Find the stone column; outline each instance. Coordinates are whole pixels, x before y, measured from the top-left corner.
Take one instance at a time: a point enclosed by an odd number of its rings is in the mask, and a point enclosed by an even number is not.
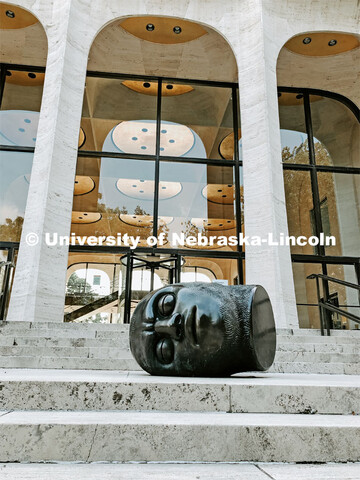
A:
[[[259,236],[265,239],[271,232],[276,240],[280,233],[288,234],[281,153],[280,133],[277,100],[276,61],[270,50],[272,39],[266,38],[261,1],[248,1],[248,8],[241,11],[238,41],[234,52],[238,61],[243,158],[245,219],[245,235],[250,236]],[[278,328],[298,328],[298,323],[289,246],[272,246],[265,243],[259,246],[246,246],[246,284],[262,284],[268,292],[271,299]]]
[[[60,235],[68,235],[70,230],[74,180],[77,156],[77,147],[87,61],[87,51],[81,42],[81,26],[74,5],[77,1],[63,0],[52,3],[48,22],[44,25],[48,36],[48,55],[42,103],[36,144],[24,222],[8,317],[8,321],[36,321],[59,322],[63,321],[66,270],[68,255],[68,246],[46,246],[45,241],[45,232],[56,232]],[[30,246],[25,241],[34,233],[39,240],[36,245]],[[37,10],[31,8],[32,1],[24,0],[18,3],[37,14]],[[49,8],[49,2],[44,0],[35,3],[39,9]]]

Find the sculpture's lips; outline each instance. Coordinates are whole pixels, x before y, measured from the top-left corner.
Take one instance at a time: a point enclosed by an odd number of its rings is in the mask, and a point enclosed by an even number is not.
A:
[[[197,306],[195,305],[190,308],[190,309],[188,314],[185,320],[185,330],[186,336],[194,346],[199,346],[199,342],[197,328]]]

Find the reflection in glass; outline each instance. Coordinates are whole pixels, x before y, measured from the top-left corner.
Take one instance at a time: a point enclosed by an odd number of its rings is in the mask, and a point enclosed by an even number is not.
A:
[[[190,139],[188,134],[182,133],[178,127],[179,133],[165,139],[162,145],[161,155],[174,156],[184,156],[185,151],[189,157],[221,159],[219,147],[223,139],[233,132],[232,96],[232,92],[230,88],[223,88],[198,85],[193,84],[191,91],[183,94],[175,95],[167,95],[162,97],[162,108],[161,115],[162,121],[185,125],[194,133],[194,141],[192,146],[190,146]],[[175,147],[179,142],[183,142],[184,146],[180,150],[184,152],[179,154]],[[180,82],[172,82],[173,90],[183,86]],[[196,148],[199,140],[204,147],[203,151],[200,151]],[[168,137],[168,131],[163,135]],[[164,131],[168,129],[161,127]]]
[[[0,157],[0,241],[20,241],[21,234],[27,198],[33,158],[33,153],[21,152],[12,152],[2,151]],[[39,113],[35,112],[20,110],[0,110],[0,145],[35,147]]]
[[[82,150],[109,151],[121,151],[127,153],[155,154],[154,145],[149,140],[152,130],[156,128],[155,121],[156,117],[157,97],[153,95],[149,95],[128,87],[122,79],[97,78],[88,76],[86,82],[81,125],[86,135],[86,141]],[[117,128],[115,135],[116,147],[109,136],[109,132]],[[141,152],[135,152],[133,148],[138,148]],[[138,120],[137,124],[130,121]],[[149,125],[139,125],[145,122]],[[147,140],[141,143],[141,138]],[[138,136],[138,140],[131,139]],[[147,132],[141,131],[147,128]],[[145,79],[143,83],[148,83]],[[104,144],[106,138],[108,142]]]
[[[313,235],[314,224],[313,215],[313,202],[310,177],[310,173],[305,171],[284,170],[284,178],[285,192],[287,215],[289,235],[297,237],[302,235],[308,238]],[[291,248],[291,253],[296,253],[313,254],[313,248],[309,245],[302,246],[294,245]]]
[[[74,196],[73,203],[73,215],[72,232],[84,236],[94,235],[99,236],[114,236],[127,234],[131,236],[140,236],[142,244],[146,246],[146,238],[152,234],[154,189],[154,161],[127,159],[115,159],[103,157],[100,159],[79,157],[77,167],[77,177],[89,177],[94,183],[94,188],[87,194]],[[168,219],[164,219],[159,222],[167,223]]]
[[[360,175],[355,175],[339,173],[318,172],[318,177],[319,193],[322,204],[326,206],[327,212],[325,216],[322,211],[323,228],[327,227],[329,232],[336,237],[336,246],[332,246],[326,247],[326,255],[360,256]]]
[[[279,92],[278,95],[281,141],[282,153],[282,161],[290,163],[309,163],[307,143],[307,137],[304,112],[303,95],[297,93]]]
[[[201,235],[208,238],[213,237],[236,235],[236,224],[234,202],[234,191],[233,168],[196,164],[190,164],[162,162],[160,166],[160,182],[180,182],[182,187],[181,191],[176,197],[159,200],[159,216],[170,216],[175,219],[162,230],[167,234],[167,238],[173,238],[173,234],[179,235],[183,233],[185,237]],[[196,247],[192,248],[207,248],[211,249],[222,248],[214,245]],[[231,250],[231,247],[223,247],[227,250]]]
[[[321,101],[313,102],[314,95],[310,95],[312,123],[315,147],[315,160],[318,165],[326,165],[360,167],[360,125],[355,116],[347,106],[336,100],[330,98],[322,97]]]
[[[181,282],[218,282],[227,285],[237,284],[236,281],[238,275],[237,260],[235,259],[225,259],[206,257],[207,258],[188,257],[184,257],[185,262],[181,270]]]
[[[120,265],[116,263],[119,258],[114,255],[76,254],[69,253],[69,265],[67,273],[66,293],[65,302],[65,321],[78,323],[82,322],[91,323],[118,323],[119,319],[118,310],[118,305],[120,300],[119,280],[121,284],[121,278]],[[82,259],[85,261],[77,262]]]

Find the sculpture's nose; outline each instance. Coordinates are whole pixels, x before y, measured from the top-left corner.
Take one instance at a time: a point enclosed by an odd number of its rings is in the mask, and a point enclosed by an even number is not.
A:
[[[183,336],[183,319],[182,315],[178,313],[174,313],[170,318],[165,320],[161,320],[157,319],[154,327],[156,332],[163,335],[171,337],[178,340]]]

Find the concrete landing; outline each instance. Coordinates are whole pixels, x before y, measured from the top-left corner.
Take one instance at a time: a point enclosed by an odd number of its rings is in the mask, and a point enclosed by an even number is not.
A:
[[[273,464],[262,463],[254,464],[249,463],[225,464],[149,464],[65,464],[39,465],[13,464],[0,464],[0,479],[5,480],[121,480],[270,480],[360,480],[360,464],[335,464],[313,465]]]

